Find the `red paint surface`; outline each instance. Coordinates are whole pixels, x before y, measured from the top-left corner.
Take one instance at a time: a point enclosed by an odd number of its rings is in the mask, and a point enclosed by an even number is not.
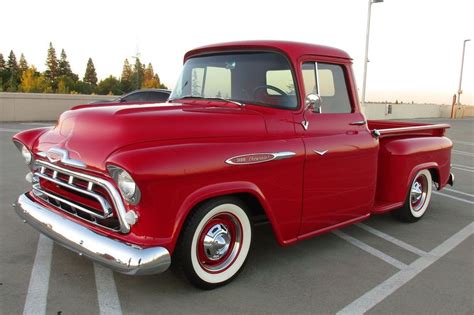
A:
[[[53,129],[45,128],[19,133],[13,138],[23,143],[36,154],[52,147],[64,148],[70,152],[70,158],[80,160],[87,164],[86,172],[112,181],[106,170],[106,164],[113,163],[127,170],[140,187],[142,198],[137,206],[126,205],[138,213],[139,219],[128,234],[120,234],[102,229],[75,218],[70,219],[111,237],[144,246],[163,246],[173,252],[185,219],[194,206],[209,198],[229,194],[251,194],[259,201],[268,217],[279,243],[284,245],[367,218],[371,213],[387,211],[403,203],[412,179],[418,170],[425,168],[431,169],[443,187],[449,178],[451,141],[443,136],[447,125],[437,126],[379,121],[369,121],[367,126],[353,126],[351,122],[365,120],[360,111],[351,66],[351,59],[345,52],[329,47],[298,43],[265,41],[231,43],[198,48],[187,53],[185,59],[197,54],[241,50],[269,50],[278,51],[286,55],[295,72],[297,86],[302,86],[301,62],[309,60],[334,63],[343,66],[353,113],[345,114],[315,114],[308,111],[305,116],[311,125],[307,131],[302,129],[303,113],[301,102],[296,110],[277,109],[249,104],[242,108],[225,102],[202,100],[187,100],[180,104],[113,105],[79,106],[62,114],[57,125]],[[224,163],[228,158],[255,153],[271,153],[285,151],[296,152],[291,158],[247,165],[231,165]],[[382,135],[379,141],[371,135],[371,129],[380,129]],[[298,88],[300,103],[305,96],[302,88]],[[328,151],[323,155],[316,154],[313,150]]]

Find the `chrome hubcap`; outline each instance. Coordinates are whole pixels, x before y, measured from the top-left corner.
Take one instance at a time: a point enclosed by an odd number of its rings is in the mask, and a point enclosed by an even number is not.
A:
[[[415,203],[422,199],[422,187],[420,183],[418,182],[414,182],[412,188],[411,193],[412,203]]]
[[[206,235],[205,235],[203,243],[204,247],[204,252],[208,259],[214,261],[218,260],[225,256],[229,249],[231,242],[231,237],[227,227],[223,224],[216,224],[210,228]]]
[[[423,175],[419,177],[413,182],[413,183],[411,187],[410,196],[411,208],[415,211],[419,211],[423,206],[425,202],[428,188],[427,185],[427,180]]]

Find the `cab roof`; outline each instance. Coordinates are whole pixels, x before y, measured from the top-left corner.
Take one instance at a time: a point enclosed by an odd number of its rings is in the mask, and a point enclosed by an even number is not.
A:
[[[285,54],[291,58],[296,59],[304,55],[314,55],[332,57],[350,60],[352,60],[348,53],[342,50],[336,48],[314,44],[286,41],[272,41],[268,40],[264,41],[245,41],[221,43],[202,46],[189,51],[185,54],[184,61],[193,56],[202,54],[215,53],[227,51],[256,50],[270,50],[279,51]]]

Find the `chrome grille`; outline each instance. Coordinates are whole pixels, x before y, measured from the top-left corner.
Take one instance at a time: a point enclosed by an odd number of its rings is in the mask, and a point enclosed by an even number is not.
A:
[[[120,196],[114,187],[106,180],[66,169],[38,159],[35,163],[33,178],[33,193],[40,198],[55,208],[104,228],[125,233],[129,232],[130,226],[124,219],[125,209]]]

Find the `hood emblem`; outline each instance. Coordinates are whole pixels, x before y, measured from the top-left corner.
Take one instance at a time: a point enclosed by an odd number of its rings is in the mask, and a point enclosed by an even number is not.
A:
[[[62,160],[63,159],[68,156],[68,152],[64,150],[60,149],[52,148],[46,152],[46,156],[50,162],[55,163]]]
[[[39,152],[38,154],[39,156],[47,158],[51,163],[55,163],[60,162],[65,165],[68,165],[73,167],[82,168],[86,168],[86,164],[83,162],[78,160],[70,159],[69,157],[69,153],[67,150],[55,147],[52,147],[54,148],[50,148],[47,152]]]
[[[297,153],[294,152],[277,152],[273,153],[254,153],[236,156],[230,158],[225,161],[227,164],[234,165],[244,165],[261,163],[276,160],[284,159],[292,157]]]

